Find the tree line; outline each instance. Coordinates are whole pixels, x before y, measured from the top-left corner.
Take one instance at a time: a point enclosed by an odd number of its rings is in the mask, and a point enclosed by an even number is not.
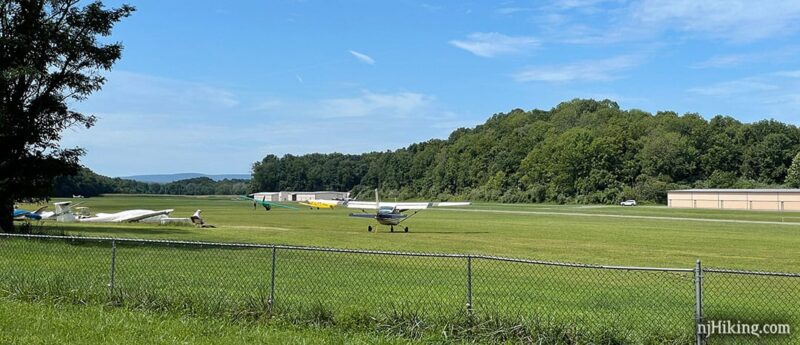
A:
[[[179,195],[240,195],[247,194],[251,186],[248,180],[232,179],[226,179],[219,181],[215,181],[207,177],[201,177],[182,180],[166,183],[149,183],[126,179],[106,177],[95,173],[83,166],[76,175],[56,177],[54,181],[52,195],[58,197],[70,197],[74,195],[81,195],[87,197],[113,193],[130,194],[156,194]]]
[[[795,158],[800,150],[800,129],[771,119],[747,124],[727,116],[716,116],[708,120],[695,113],[680,115],[671,111],[661,111],[654,114],[636,109],[622,110],[614,101],[577,99],[561,104],[548,111],[515,109],[507,113],[497,113],[480,126],[456,129],[446,140],[434,139],[395,150],[354,155],[341,153],[275,156],[271,154],[253,164],[251,190],[266,191],[291,190],[344,190],[366,198],[370,189],[379,188],[386,197],[513,202],[612,203],[625,199],[665,203],[667,190],[689,188],[742,188],[800,186],[800,160]]]

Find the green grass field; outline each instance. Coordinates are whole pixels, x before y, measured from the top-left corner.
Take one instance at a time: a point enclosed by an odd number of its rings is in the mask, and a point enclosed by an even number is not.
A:
[[[342,248],[480,254],[595,264],[692,268],[696,259],[701,259],[706,267],[795,272],[800,270],[800,256],[796,255],[800,242],[800,213],[788,213],[673,209],[655,206],[636,207],[478,204],[463,208],[470,211],[435,209],[423,211],[404,223],[411,228],[411,233],[389,233],[387,227],[381,225],[375,234],[365,231],[370,221],[346,217],[349,209],[321,210],[289,210],[276,208],[268,212],[259,207],[255,211],[247,201],[236,201],[223,197],[145,197],[106,197],[86,199],[86,205],[94,212],[112,212],[136,208],[158,209],[175,208],[174,217],[188,217],[197,209],[202,209],[207,222],[216,225],[216,229],[203,229],[132,224],[62,224],[46,223],[45,227],[62,228],[74,235],[302,245]],[[754,221],[754,223],[722,223],[685,220],[604,217],[608,215]],[[783,220],[791,225],[764,224],[756,222],[779,222]]]
[[[0,298],[0,343],[6,344],[192,344],[406,344],[410,340],[361,332],[343,332],[333,328],[306,326],[296,326],[284,323],[234,323],[214,318],[187,317],[182,315],[96,306],[79,306],[44,303],[28,303]]]
[[[792,224],[793,214],[680,210],[657,207],[600,207],[480,204],[459,210],[427,210],[408,220],[411,233],[390,233],[382,226],[376,234],[366,232],[367,221],[347,217],[348,210],[253,210],[252,204],[225,198],[151,197],[98,197],[86,200],[93,212],[111,212],[133,208],[175,208],[174,217],[187,216],[199,207],[214,229],[136,224],[45,224],[40,227],[74,235],[302,245],[344,248],[479,254],[595,264],[691,268],[697,258],[707,266],[753,270],[797,271],[800,223]],[[472,263],[475,319],[465,320],[465,261],[461,258],[415,258],[280,250],[277,255],[275,312],[290,322],[351,325],[420,340],[440,332],[442,328],[452,327],[449,333],[492,334],[488,340],[533,339],[547,343],[583,343],[608,339],[637,343],[683,343],[691,337],[693,310],[692,273],[595,270],[477,260]],[[225,319],[257,319],[265,313],[271,250],[179,247],[122,243],[118,245],[116,289],[112,294],[107,287],[110,248],[107,243],[71,243],[15,240],[2,243],[0,259],[4,295],[24,300],[50,299],[93,305],[111,302],[132,308],[204,315],[225,315]],[[799,322],[800,279],[748,277],[708,273],[708,316],[734,316],[753,321],[776,320]]]

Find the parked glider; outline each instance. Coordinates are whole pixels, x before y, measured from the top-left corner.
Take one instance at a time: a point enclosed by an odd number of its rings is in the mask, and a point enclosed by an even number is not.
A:
[[[352,209],[361,209],[363,213],[349,213],[350,217],[374,219],[380,224],[389,226],[391,232],[394,232],[394,226],[397,225],[415,215],[421,210],[433,207],[442,207],[465,206],[471,205],[471,202],[381,202],[379,196],[377,188],[375,191],[375,202],[351,201],[317,200],[318,202],[329,203],[333,203],[345,206]],[[408,215],[403,212],[414,210],[414,213]],[[367,230],[371,232],[374,228],[370,225]],[[404,227],[404,232],[408,232],[410,228]],[[370,213],[365,210],[375,210],[375,213]]]
[[[259,200],[254,197],[244,196],[240,196],[241,199],[246,200],[253,202],[254,210],[258,204],[264,207],[266,211],[270,211],[274,205],[275,206],[290,209],[298,209],[295,207],[275,202],[266,201],[266,196],[263,197],[262,200]]]
[[[94,217],[83,214],[76,214],[71,211],[73,206],[71,202],[60,202],[55,204],[56,208],[55,216],[58,221],[67,222],[83,222],[90,223],[97,222],[101,223],[106,222],[116,223],[131,222],[160,222],[162,218],[166,218],[175,210],[171,209],[159,210],[158,211],[139,209],[129,210],[113,213],[97,213]]]

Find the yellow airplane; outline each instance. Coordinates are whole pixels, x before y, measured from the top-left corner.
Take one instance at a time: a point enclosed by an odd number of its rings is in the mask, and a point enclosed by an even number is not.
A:
[[[299,202],[300,205],[308,206],[312,209],[316,208],[317,209],[331,209],[335,208],[336,204],[335,203],[318,201],[316,200],[310,200],[303,202]]]

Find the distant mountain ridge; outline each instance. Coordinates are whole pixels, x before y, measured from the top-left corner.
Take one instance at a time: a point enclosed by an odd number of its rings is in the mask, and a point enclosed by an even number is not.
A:
[[[220,181],[226,179],[231,179],[251,180],[251,174],[217,174],[213,175],[198,173],[177,173],[175,174],[163,174],[145,175],[125,176],[120,178],[142,182],[157,183],[168,183],[188,179],[202,177],[207,177],[215,181]]]

